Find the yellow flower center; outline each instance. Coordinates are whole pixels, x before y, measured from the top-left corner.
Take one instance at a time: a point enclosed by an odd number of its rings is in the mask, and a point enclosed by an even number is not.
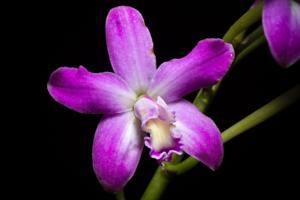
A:
[[[154,149],[158,151],[162,150],[163,149],[171,147],[173,144],[173,137],[172,139],[170,128],[171,130],[172,126],[170,123],[162,121],[163,120],[157,119],[153,119],[148,121],[145,127],[146,130],[145,131],[149,133],[150,133],[151,139],[151,143]]]

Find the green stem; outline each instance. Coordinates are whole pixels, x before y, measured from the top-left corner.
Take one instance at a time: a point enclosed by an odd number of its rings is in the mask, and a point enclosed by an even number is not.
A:
[[[263,35],[262,35],[254,41],[248,46],[241,51],[236,58],[234,62],[234,65],[238,64],[241,60],[245,58],[246,56],[252,52],[257,48],[266,42],[265,36]]]
[[[126,200],[125,195],[123,190],[121,190],[121,191],[116,193],[116,199],[119,200]]]
[[[261,123],[283,110],[295,102],[300,99],[300,84],[281,95],[262,107],[246,117],[240,121],[223,132],[222,136],[223,140],[223,142],[227,142],[228,141],[251,128],[256,126]]]
[[[255,30],[250,33],[245,37],[245,31],[242,32],[244,36],[241,38],[240,34],[237,36],[235,38],[232,43],[233,43],[233,46],[235,46],[235,51],[236,55],[240,54],[241,51],[246,48],[250,45],[256,40],[264,34],[262,26],[257,27]]]
[[[237,53],[237,49],[239,49],[239,46],[243,40],[245,36],[246,32],[246,30],[245,30],[241,32],[236,36],[234,38],[231,42],[231,43],[234,48],[236,53]]]
[[[257,39],[258,38],[262,36],[264,34],[262,25],[261,25],[258,27],[253,31],[249,34],[248,34],[246,38],[243,39],[240,43],[241,46],[244,47],[242,46],[247,46]]]
[[[176,154],[173,154],[172,159],[169,163],[174,164],[178,164],[183,158],[184,154],[180,155]]]
[[[221,79],[219,82],[211,87],[207,88],[204,88],[199,91],[196,97],[193,102],[194,105],[200,110],[205,113],[209,107],[217,92],[220,86],[221,82]]]
[[[231,42],[234,42],[235,46],[241,48],[241,52],[238,53],[234,63],[232,64],[235,65],[241,61],[244,57],[250,53],[255,49],[265,42],[265,38],[263,34],[263,31],[262,26],[260,26],[250,33],[246,38],[242,40],[243,36],[244,37],[246,25],[243,25],[244,29],[244,31],[238,33],[232,34],[234,33],[233,29],[236,30],[235,28],[231,28],[225,35],[224,38],[224,41],[226,37],[229,42],[229,38],[232,38]],[[211,87],[207,88],[204,88],[199,91],[196,97],[193,102],[197,107],[200,110],[205,113],[209,107],[213,100],[221,84],[222,79],[219,82]],[[255,9],[253,8],[245,14],[231,27],[242,27],[239,24],[246,18],[250,17],[250,16],[254,15],[256,20],[257,15],[256,15],[258,11],[256,11],[253,15],[253,10]],[[230,37],[227,35],[235,35],[235,37]],[[257,9],[260,10],[259,6],[263,5],[259,5]],[[241,29],[236,29],[239,30]]]
[[[262,107],[238,122],[226,130],[222,134],[223,143],[227,142],[235,137],[265,121],[276,114],[283,110],[300,99],[300,84],[281,95]],[[176,165],[167,165],[166,168],[167,170],[177,174],[183,174],[191,169],[199,163],[196,159],[190,157],[182,162]]]
[[[237,35],[261,19],[262,10],[263,4],[262,0],[260,3],[253,8],[250,9],[243,15],[232,25],[224,36],[223,39],[227,42],[232,42]]]
[[[179,175],[183,174],[187,172],[197,165],[199,162],[199,161],[192,157],[189,157],[182,162],[176,165],[167,164],[166,167],[167,170],[177,175]]]
[[[150,182],[141,199],[142,200],[156,200],[160,199],[162,194],[170,181],[171,175],[166,173],[168,172],[161,167],[159,167],[156,171]]]

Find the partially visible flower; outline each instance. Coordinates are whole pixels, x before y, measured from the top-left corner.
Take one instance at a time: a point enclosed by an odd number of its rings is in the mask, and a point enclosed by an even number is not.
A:
[[[272,54],[275,59],[281,66],[286,68],[294,64],[298,60],[300,59],[300,6],[299,1],[285,0],[265,0],[264,3],[262,20],[264,32]]]
[[[116,191],[121,190],[134,174],[140,158],[144,144],[150,149],[150,156],[160,161],[168,161],[173,153],[181,154],[183,151],[197,159],[213,170],[220,166],[223,156],[223,146],[220,132],[214,122],[202,113],[191,103],[181,98],[187,94],[200,88],[214,84],[223,77],[234,59],[234,51],[231,45],[220,39],[207,39],[200,41],[188,55],[180,59],[174,59],[164,63],[156,71],[156,63],[151,36],[140,13],[132,7],[121,6],[113,9],[109,12],[106,23],[106,36],[109,55],[114,72],[94,73],[89,72],[83,67],[76,68],[62,67],[53,72],[48,83],[48,90],[52,97],[58,102],[73,110],[83,113],[103,113],[104,115],[96,130],[93,147],[93,164],[94,170],[101,184],[110,191]]]

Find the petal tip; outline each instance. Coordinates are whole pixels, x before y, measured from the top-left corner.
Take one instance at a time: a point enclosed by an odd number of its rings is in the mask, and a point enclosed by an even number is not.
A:
[[[138,93],[146,91],[149,82],[156,70],[156,60],[153,51],[153,41],[150,32],[146,26],[142,14],[135,8],[127,6],[120,6],[113,8],[109,12],[106,21],[106,39],[108,52],[112,67],[115,73],[119,75],[131,86],[134,91]],[[135,72],[133,76],[132,70]]]
[[[269,0],[264,2],[264,5],[262,17],[262,22],[265,36],[270,49],[271,53],[275,60],[281,67],[285,68],[289,67],[295,63],[300,59],[300,37],[299,33],[300,23],[300,6],[299,1],[279,0],[277,1]]]
[[[176,112],[177,121],[175,124],[178,129],[182,134],[182,138],[183,150],[188,154],[208,167],[214,171],[219,168],[222,162],[224,153],[223,143],[220,131],[216,125],[213,120],[201,113],[194,105],[189,102],[185,101],[180,101],[169,106]]]
[[[139,128],[136,124],[136,120],[132,112],[125,113],[114,115],[105,115],[104,117],[98,125],[94,139],[92,150],[92,154],[93,168],[98,180],[104,189],[111,192],[118,192],[125,186],[132,177],[138,165],[143,147],[143,139],[141,136],[141,132]]]
[[[209,165],[206,165],[213,171],[215,171],[219,169],[223,161],[223,155],[224,157],[223,148],[223,144],[222,146],[222,150],[221,150],[219,155],[215,162],[213,164]]]
[[[123,5],[122,6],[118,6],[111,9],[110,10],[108,13],[106,21],[107,24],[107,26],[110,21],[120,21],[116,19],[120,19],[120,16],[127,15],[129,14],[130,15],[137,17],[143,21],[143,18],[140,12],[136,9],[132,7]]]

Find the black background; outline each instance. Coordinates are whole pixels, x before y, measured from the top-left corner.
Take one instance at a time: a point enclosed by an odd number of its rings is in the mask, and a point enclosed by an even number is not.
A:
[[[75,66],[83,65],[92,72],[111,71],[105,43],[105,18],[110,8],[119,5],[129,5],[135,7],[142,13],[153,38],[158,65],[165,61],[186,55],[195,45],[199,40],[210,37],[222,37],[231,24],[248,9],[252,1],[207,1],[203,2],[193,1],[131,1],[63,1],[53,0],[46,3],[43,8],[46,12],[47,18],[45,36],[42,42],[46,45],[47,63],[40,67],[40,90],[41,98],[40,111],[43,116],[43,130],[34,140],[42,147],[35,150],[36,170],[33,175],[40,178],[35,189],[40,199],[52,198],[76,199],[114,199],[113,195],[105,192],[97,181],[92,169],[91,150],[94,132],[102,115],[84,115],[71,111],[55,102],[47,92],[46,86],[50,73],[61,66]],[[167,189],[163,199],[203,199],[221,197],[243,199],[247,197],[276,196],[281,195],[288,196],[297,195],[297,191],[299,176],[299,143],[296,138],[299,133],[299,102],[271,119],[225,144],[225,156],[221,168],[216,172],[212,172],[200,164],[190,172],[174,180]],[[218,94],[208,114],[213,119],[222,131],[299,82],[299,63],[286,70],[279,67],[273,59],[266,44],[244,60],[226,76]],[[126,195],[129,200],[139,199],[157,166],[156,162],[148,156],[148,149],[145,149],[138,169],[133,178],[126,187]],[[186,98],[193,100],[194,93]]]

